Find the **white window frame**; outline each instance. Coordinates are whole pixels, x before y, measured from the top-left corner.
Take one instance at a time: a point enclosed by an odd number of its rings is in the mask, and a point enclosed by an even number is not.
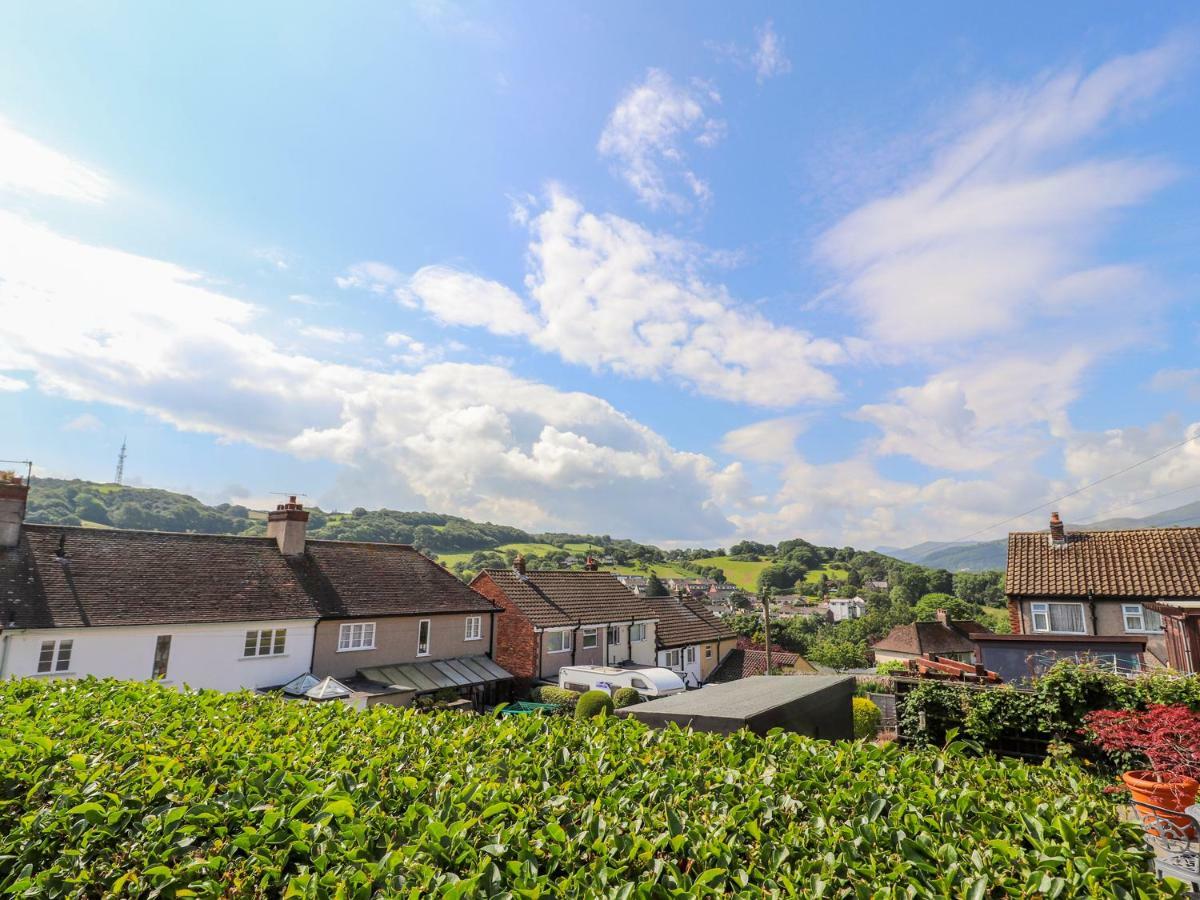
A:
[[[608,646],[618,646],[621,642],[621,627],[618,625],[610,625],[607,629],[607,642]]]
[[[710,643],[709,645],[705,645],[705,657],[711,659],[713,656],[713,647]]]
[[[1041,633],[1087,635],[1086,614],[1083,603],[1075,602],[1056,602],[1046,601],[1031,603],[1030,608],[1032,623],[1034,632]],[[1081,630],[1065,630],[1052,628],[1051,606],[1073,606],[1079,610],[1079,617],[1082,628]],[[1039,618],[1043,619],[1039,628]]]
[[[482,640],[482,634],[482,616],[468,616],[465,620],[465,625],[464,640],[469,641]]]
[[[645,623],[637,623],[630,626],[630,638],[631,642],[642,642],[646,640],[647,631],[647,627]]]
[[[417,647],[416,656],[421,657],[429,656],[431,652],[431,619],[422,619],[418,621]],[[422,631],[424,631],[424,639],[422,639]]]
[[[278,629],[250,629],[245,632],[242,659],[248,659],[286,655],[286,642],[287,628]]]
[[[582,629],[581,636],[580,649],[595,649],[598,645],[598,630],[594,628]]]
[[[553,654],[570,652],[572,648],[571,633],[570,629],[557,629],[546,632],[548,640],[546,645],[548,654]],[[561,646],[557,649],[553,649],[550,642],[557,638]]]
[[[36,670],[38,674],[60,674],[70,671],[70,665],[73,649],[73,639],[60,639],[41,642]],[[49,659],[44,659],[47,651],[49,647]]]
[[[376,622],[349,622],[340,624],[338,640],[337,652],[354,652],[371,650],[375,649]]]
[[[677,649],[670,649],[665,651],[665,664],[668,668],[682,670],[683,666],[681,650]]]
[[[1145,609],[1144,604],[1122,604],[1122,614],[1125,632],[1137,634],[1158,634],[1163,633],[1162,616],[1154,611]],[[1149,627],[1148,620],[1151,615],[1158,618],[1158,627]],[[1137,625],[1131,626],[1131,621],[1136,621]]]
[[[685,651],[685,660],[688,665],[696,663],[696,647],[694,646],[688,646]]]

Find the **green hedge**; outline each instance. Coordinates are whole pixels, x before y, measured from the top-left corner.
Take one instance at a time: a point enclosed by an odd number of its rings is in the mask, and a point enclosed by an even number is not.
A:
[[[576,704],[575,715],[577,719],[587,719],[595,717],[604,712],[611,714],[615,708],[612,698],[606,691],[598,690],[590,690],[582,695]]]
[[[642,702],[642,697],[636,689],[631,687],[623,687],[617,689],[613,694],[613,700],[615,708],[624,708]]]
[[[658,897],[727,894],[819,897],[1163,896],[1137,827],[1122,820],[1101,784],[1073,763],[1039,766],[964,754],[957,744],[940,751],[816,741],[790,733],[717,735],[646,727],[625,718],[474,717],[381,707],[359,712],[338,704],[306,704],[247,694],[180,693],[156,684],[19,680],[0,683],[0,892],[8,896],[282,896],[366,898],[373,896]]]
[[[899,733],[918,743],[942,744],[949,729],[988,744],[1012,736],[1045,740],[1074,740],[1086,714],[1097,709],[1139,709],[1153,703],[1186,705],[1200,710],[1200,678],[1161,671],[1133,678],[1107,672],[1093,664],[1061,661],[1033,683],[1031,690],[1018,690],[1008,686],[982,689],[949,682],[927,681],[905,694],[899,716]]]
[[[543,686],[532,689],[529,697],[535,702],[551,704],[564,708],[573,709],[581,696],[579,692],[552,686]]]

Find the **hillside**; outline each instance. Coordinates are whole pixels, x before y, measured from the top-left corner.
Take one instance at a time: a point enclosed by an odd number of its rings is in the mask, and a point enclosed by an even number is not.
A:
[[[881,547],[879,551],[900,560],[933,568],[943,568],[953,572],[968,571],[1002,570],[1006,567],[1007,538],[981,542],[944,542],[928,541],[905,548]],[[1087,531],[1132,529],[1177,526],[1193,526],[1200,523],[1200,500],[1188,504],[1142,517],[1122,517],[1105,519],[1083,524],[1067,522],[1067,528]]]
[[[654,731],[625,718],[509,717],[304,703],[254,695],[178,691],[151,683],[26,679],[0,683],[0,890],[5,896],[250,897],[500,897],[867,896],[1139,896],[1166,896],[1148,866],[1140,832],[1102,792],[1106,782],[1067,760],[1043,767],[962,752],[958,743],[943,752],[861,742],[826,743],[791,733],[719,735],[674,728]]]

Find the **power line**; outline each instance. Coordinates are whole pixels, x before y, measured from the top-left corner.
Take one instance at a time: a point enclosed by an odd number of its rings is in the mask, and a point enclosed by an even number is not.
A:
[[[1152,455],[1138,461],[1117,471],[1113,472],[1061,496],[1042,503],[1027,510],[973,532],[951,543],[962,543],[973,537],[1031,514],[1046,507],[1060,502],[1065,499],[1075,496],[1096,486],[1137,468],[1189,443],[1200,439],[1200,432],[1197,433]]]
[[[1113,508],[1102,514],[1098,514],[1095,518],[1102,519],[1110,517],[1113,513],[1121,511],[1150,502],[1200,487],[1200,481],[1189,485],[1139,500],[1119,507]]]

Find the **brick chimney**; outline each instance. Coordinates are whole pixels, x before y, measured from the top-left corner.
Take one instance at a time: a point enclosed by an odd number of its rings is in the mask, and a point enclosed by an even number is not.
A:
[[[21,530],[25,516],[29,486],[21,477],[9,472],[2,472],[0,476],[0,549],[16,547],[19,541]]]
[[[587,571],[597,571],[599,565],[592,555],[589,554],[586,559],[584,565],[584,569]]]
[[[1051,546],[1055,548],[1061,548],[1066,546],[1066,539],[1065,526],[1061,520],[1058,512],[1052,512],[1050,517],[1049,528],[1049,538]]]
[[[275,539],[282,554],[286,556],[296,556],[303,555],[305,547],[306,524],[310,514],[298,503],[296,496],[290,496],[289,502],[278,505],[276,510],[269,512],[268,517],[267,536]]]
[[[936,621],[944,625],[949,625],[950,620],[946,609],[938,609],[935,613]]]
[[[513,568],[516,573],[523,576],[526,572],[526,561],[524,555],[518,552],[513,561]]]

